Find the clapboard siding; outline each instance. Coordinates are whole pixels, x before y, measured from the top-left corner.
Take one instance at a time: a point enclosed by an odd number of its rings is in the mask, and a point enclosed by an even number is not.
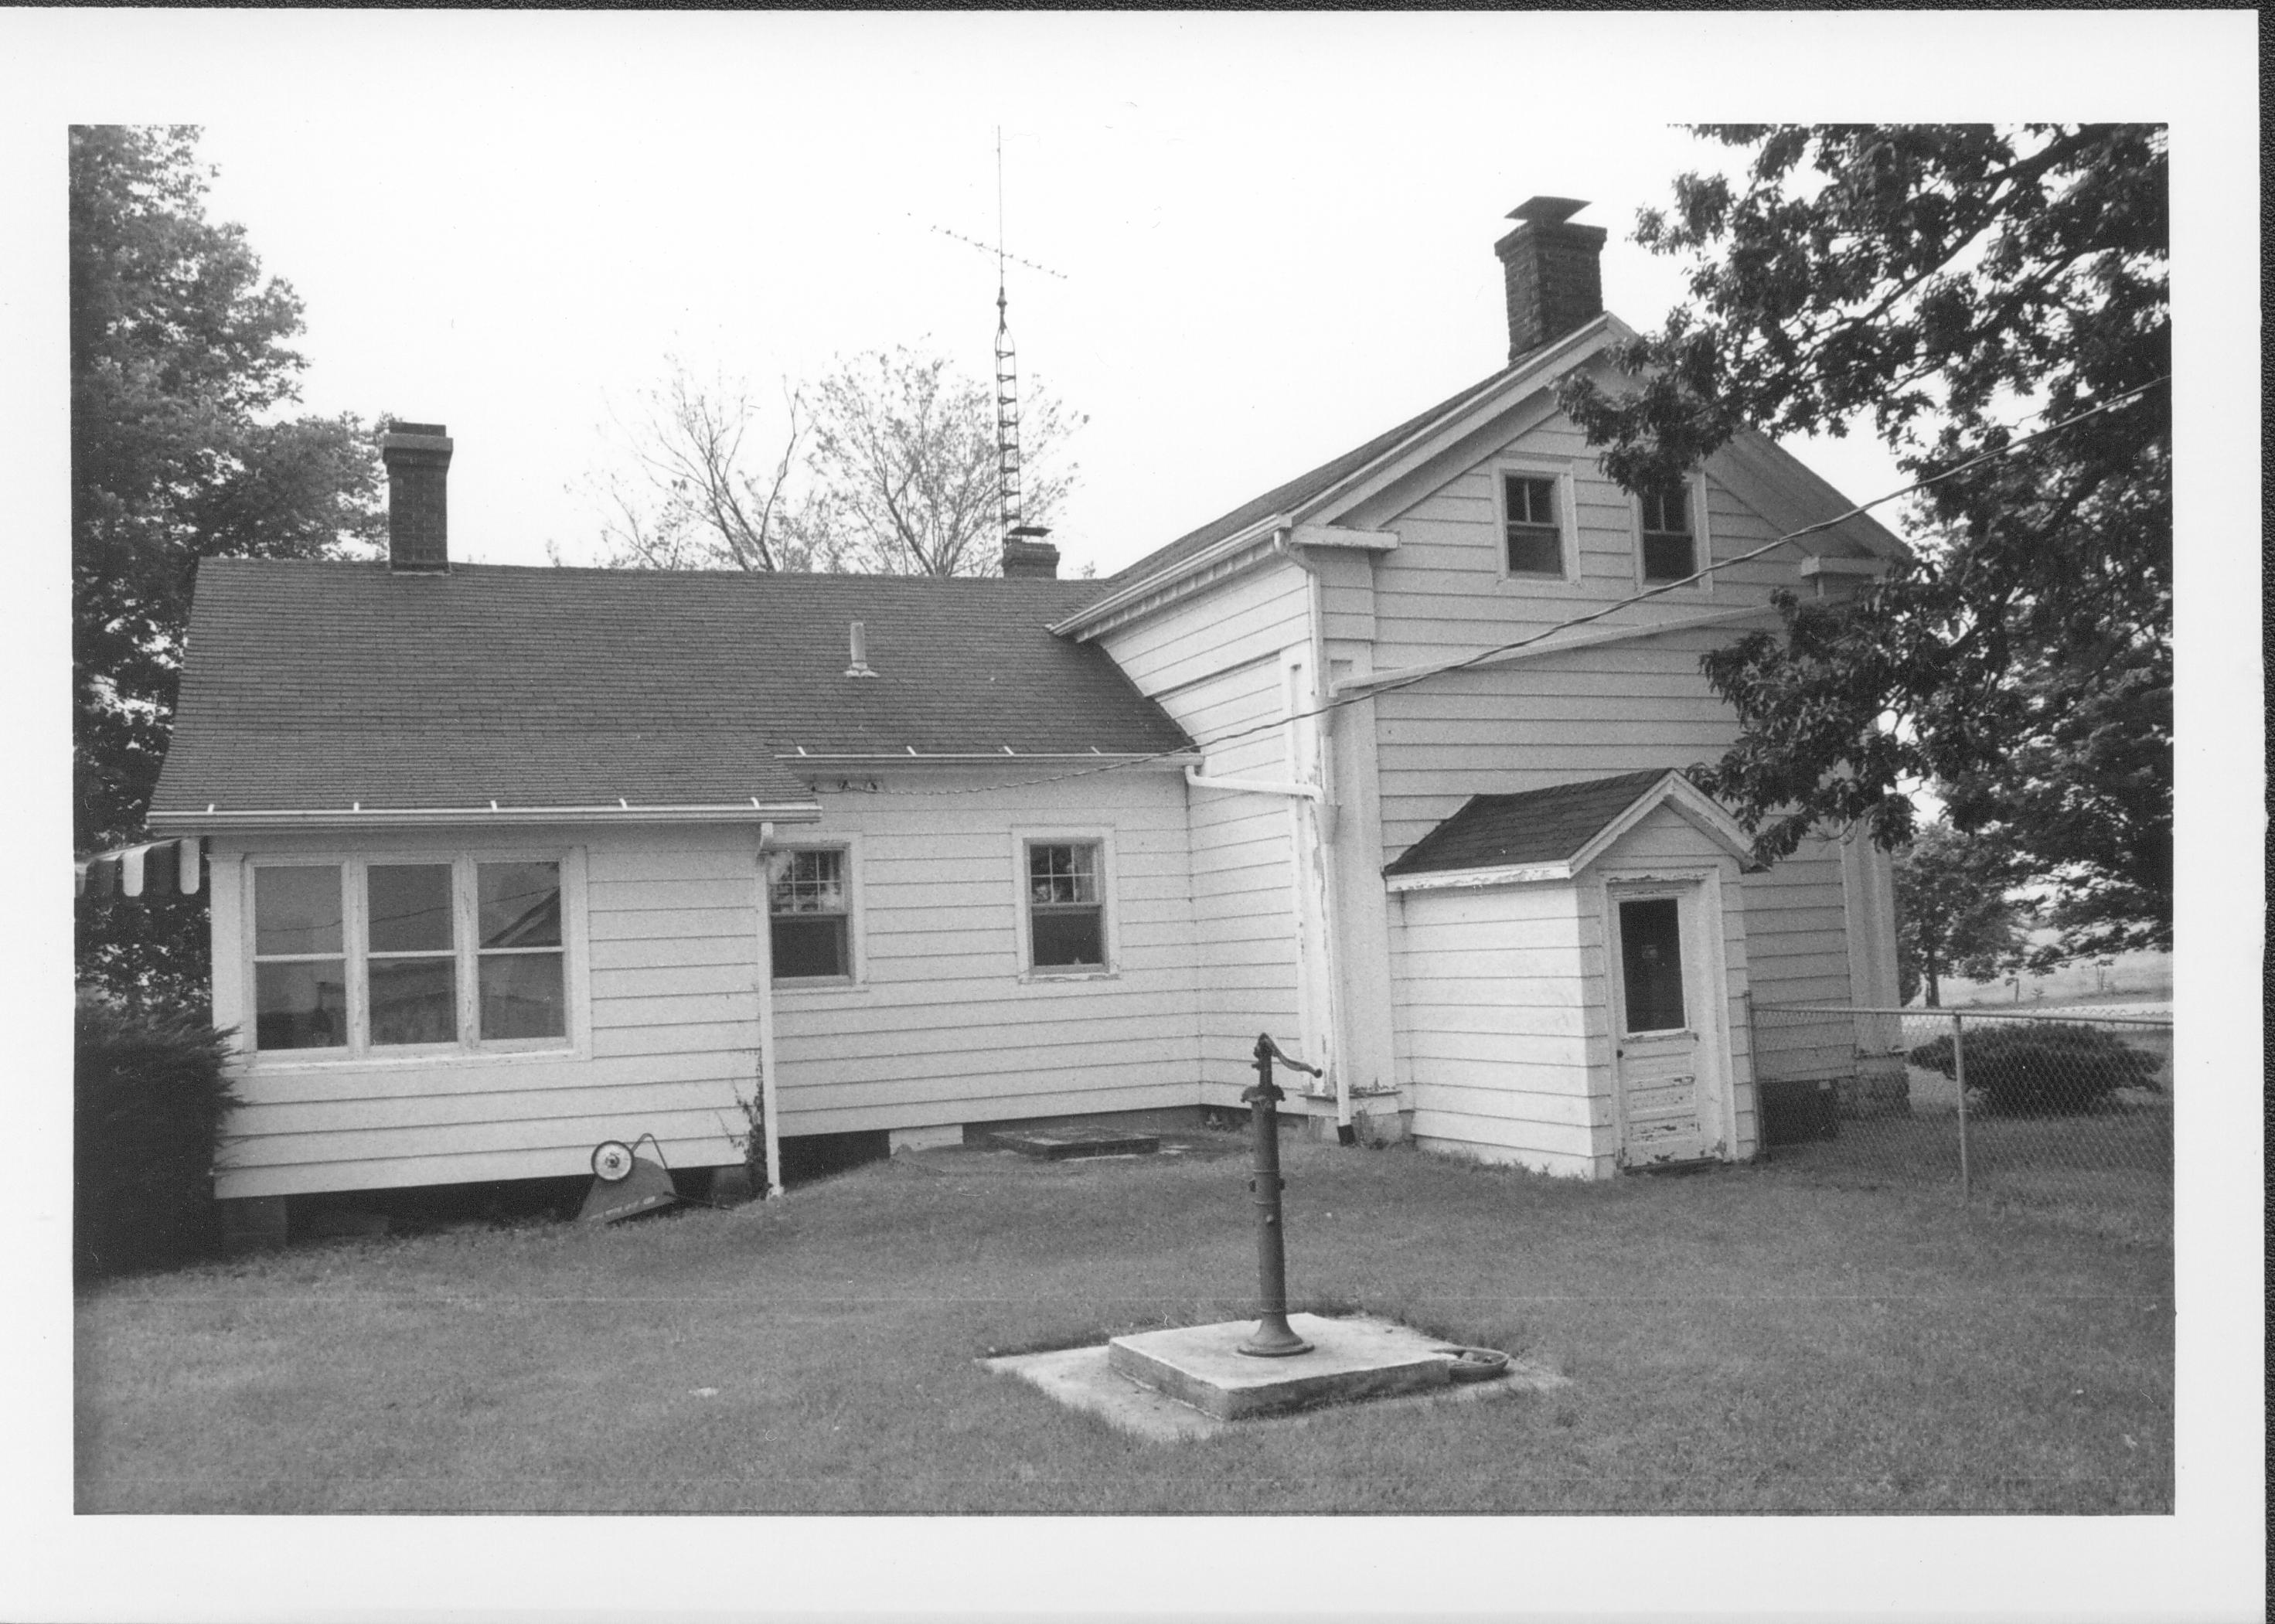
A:
[[[1293,826],[1288,801],[1278,797],[1196,789],[1189,790],[1189,837],[1197,960],[1201,1074],[1214,1100],[1246,1084],[1255,1034],[1266,1029],[1288,1038],[1298,1029],[1296,905],[1293,869]],[[1107,635],[1105,646],[1142,690],[1155,697],[1205,752],[1208,774],[1278,782],[1289,777],[1286,740],[1276,722],[1286,712],[1281,656],[1288,650],[1310,646],[1310,585],[1296,566],[1277,561]]]
[[[1424,1145],[1561,1172],[1593,1173],[1598,1152],[1593,1124],[1603,1114],[1591,1097],[1605,1092],[1596,1039],[1604,1029],[1600,976],[1592,986],[1580,974],[1583,962],[1601,959],[1600,926],[1585,918],[1573,887],[1564,886],[1404,893],[1392,910],[1394,1054],[1413,1102],[1412,1131]]]
[[[582,910],[567,910],[572,1003],[582,1001],[586,1043],[552,1052],[331,1061],[287,1053],[240,1059],[217,1193],[235,1197],[586,1173],[596,1142],[654,1133],[675,1167],[733,1162],[742,1102],[757,1093],[759,872],[756,828],[616,829],[504,832],[388,831],[358,838],[283,835],[214,842],[216,875],[238,872],[231,860],[293,855],[379,857],[472,851],[485,857],[569,850],[581,872]],[[239,952],[240,909],[215,909],[216,952]]]
[[[1766,872],[1747,877],[1752,996],[1757,1005],[1847,1004],[1852,1001],[1840,859],[1837,845],[1811,842]],[[1772,1010],[1756,1020],[1757,1069],[1763,1080],[1816,1079],[1851,1075],[1855,1068],[1855,1033],[1848,1020],[1814,1021],[1779,1016]]]
[[[843,836],[856,843],[859,983],[816,986],[779,982],[775,988],[777,1099],[783,1136],[944,1125],[1072,1110],[1105,1112],[1195,1103],[1198,1075],[1190,870],[1185,839],[1185,786],[1173,771],[1122,771],[1079,779],[990,787],[976,781],[946,795],[930,780],[885,783],[883,794],[821,792],[823,819],[802,841]],[[1110,974],[1069,978],[1028,975],[1019,956],[1017,930],[1024,894],[1014,830],[1095,831],[1108,841]]]

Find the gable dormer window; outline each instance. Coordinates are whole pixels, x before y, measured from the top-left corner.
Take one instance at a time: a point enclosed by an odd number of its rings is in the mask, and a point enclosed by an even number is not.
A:
[[[1639,496],[1642,577],[1645,584],[1678,580],[1692,574],[1698,569],[1690,489],[1687,482],[1677,481],[1649,488]]]
[[[1510,576],[1537,576],[1561,578],[1565,575],[1563,525],[1559,480],[1550,475],[1508,472],[1502,476],[1506,569]]]

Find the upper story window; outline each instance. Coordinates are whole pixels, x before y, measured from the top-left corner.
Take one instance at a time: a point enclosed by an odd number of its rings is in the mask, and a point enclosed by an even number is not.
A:
[[[1093,842],[1032,842],[1026,843],[1028,934],[1031,969],[1039,970],[1102,970],[1106,964],[1106,941],[1100,843]]]
[[[1674,482],[1649,489],[1639,496],[1642,575],[1646,583],[1680,580],[1698,570],[1690,488],[1687,482]]]
[[[1505,547],[1508,572],[1513,575],[1538,575],[1561,578],[1564,573],[1562,520],[1559,502],[1559,480],[1550,476],[1525,473],[1503,474]]]
[[[768,856],[768,895],[773,971],[775,979],[849,979],[851,975],[850,893],[844,848],[783,850]]]
[[[568,985],[563,931],[562,865],[556,860],[481,861],[456,856],[443,860],[257,864],[252,869],[253,1045],[258,1051],[331,1050],[359,1054],[407,1049],[555,1046],[568,1039]]]

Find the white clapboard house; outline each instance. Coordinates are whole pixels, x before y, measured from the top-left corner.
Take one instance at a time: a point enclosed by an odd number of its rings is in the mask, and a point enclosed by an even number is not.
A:
[[[1327,1074],[1290,1107],[1334,1127],[1573,1175],[1756,1152],[1759,1081],[1854,1076],[1856,1054],[1755,1049],[1745,1001],[1894,1002],[1889,871],[1866,842],[1830,838],[1765,870],[1738,826],[1678,770],[1719,754],[1735,731],[1698,658],[1742,629],[1772,623],[1772,591],[1840,594],[1899,555],[1893,537],[1860,517],[1581,626],[1550,629],[1846,510],[1845,500],[1765,438],[1744,434],[1679,486],[1638,501],[1603,477],[1555,395],[1627,331],[1600,307],[1601,230],[1569,223],[1575,203],[1535,199],[1504,238],[1510,359],[1477,384],[1102,580],[1058,580],[1049,544],[1008,538],[1001,579],[636,573],[455,564],[447,557],[443,432],[406,423],[387,440],[393,551],[384,564],[211,560],[200,569],[173,743],[149,821],[154,834],[203,841],[212,897],[215,1021],[238,1031],[239,1094],[217,1190],[229,1199],[581,1173],[596,1142],[653,1134],[676,1169],[732,1163],[753,1100],[776,1137],[867,1132],[898,1148],[953,1142],[975,1124],[1236,1104],[1261,1031]]]

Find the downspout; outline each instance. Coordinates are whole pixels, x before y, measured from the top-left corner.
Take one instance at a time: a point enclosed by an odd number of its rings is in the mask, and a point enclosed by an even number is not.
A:
[[[760,824],[757,963],[760,1093],[766,1199],[782,1194],[775,1049],[775,1008],[772,991],[771,935],[766,857],[775,826],[769,820]]]

